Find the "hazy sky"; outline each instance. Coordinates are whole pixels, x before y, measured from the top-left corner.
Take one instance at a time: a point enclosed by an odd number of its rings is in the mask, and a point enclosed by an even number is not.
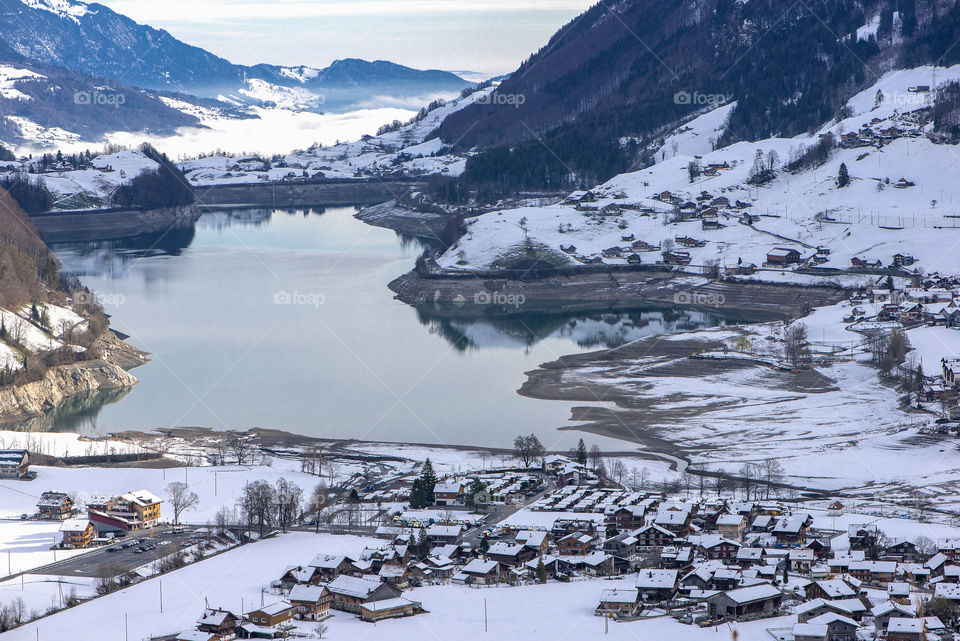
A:
[[[530,54],[540,48],[558,28],[596,2],[594,0],[272,0],[98,0],[105,5],[136,20],[166,30],[187,43],[200,46],[237,63],[302,64],[324,66],[339,58],[385,59],[415,67],[475,71],[490,75],[511,71]]]

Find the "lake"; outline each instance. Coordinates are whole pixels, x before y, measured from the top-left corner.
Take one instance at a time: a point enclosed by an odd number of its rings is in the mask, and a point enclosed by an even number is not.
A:
[[[153,354],[151,363],[132,371],[142,381],[128,394],[103,394],[52,415],[52,429],[98,432],[178,426],[203,426],[219,429],[275,428],[320,437],[509,447],[515,435],[535,432],[549,449],[571,448],[582,433],[555,429],[569,424],[571,403],[535,400],[517,395],[525,372],[562,355],[600,349],[652,334],[683,331],[722,324],[722,317],[697,311],[642,309],[626,312],[553,315],[524,314],[503,318],[450,318],[433,308],[415,309],[394,299],[386,284],[411,268],[423,245],[390,230],[369,226],[354,218],[355,208],[302,210],[249,209],[208,211],[193,228],[119,241],[53,246],[66,271],[75,274],[100,297],[115,330],[129,335],[129,342]],[[583,435],[589,444],[612,445],[597,436]]]

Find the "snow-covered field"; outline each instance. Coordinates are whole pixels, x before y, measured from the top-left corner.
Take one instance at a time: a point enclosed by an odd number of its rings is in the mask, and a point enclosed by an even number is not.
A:
[[[242,547],[57,614],[9,632],[4,636],[12,641],[43,639],[69,638],[77,630],[97,628],[99,640],[138,639],[190,629],[203,610],[204,602],[236,611],[272,601],[270,593],[262,597],[261,588],[270,584],[289,565],[303,564],[318,553],[357,554],[365,547],[382,547],[383,541],[341,536],[294,533]],[[636,581],[635,574],[612,580],[586,580],[569,583],[476,589],[455,585],[429,586],[404,592],[404,597],[422,602],[427,613],[405,619],[368,624],[340,611],[327,621],[329,638],[368,639],[388,637],[399,640],[444,639],[454,635],[461,639],[487,639],[490,635],[510,639],[594,638],[604,634],[604,621],[592,613],[602,589],[631,587]],[[609,624],[609,639],[666,638],[672,636],[686,639],[712,641],[732,638],[731,630],[703,629],[682,625],[667,617],[646,621]],[[786,626],[793,616],[734,625],[740,641],[760,641],[767,638],[766,628]],[[35,602],[49,601],[50,586],[36,587]],[[305,633],[312,632],[314,624],[301,624]],[[161,580],[163,584],[163,614],[159,598]]]

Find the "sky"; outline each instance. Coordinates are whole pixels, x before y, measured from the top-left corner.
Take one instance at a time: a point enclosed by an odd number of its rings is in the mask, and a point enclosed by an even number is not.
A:
[[[413,67],[475,72],[484,76],[507,73],[542,46],[558,28],[594,4],[597,0],[269,0],[98,0],[105,5],[136,20],[167,31],[184,42],[204,48],[235,63],[327,66],[332,60],[351,57],[388,60]]]

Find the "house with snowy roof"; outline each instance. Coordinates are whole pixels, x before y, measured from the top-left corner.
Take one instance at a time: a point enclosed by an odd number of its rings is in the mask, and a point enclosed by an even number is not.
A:
[[[378,580],[341,575],[326,585],[333,598],[330,606],[334,609],[357,614],[362,604],[385,599],[398,597],[403,593],[400,589]]]
[[[641,569],[638,574],[636,586],[642,598],[646,600],[659,601],[671,598],[676,592],[679,580],[679,572],[674,569]]]
[[[709,614],[713,617],[722,617],[728,620],[739,620],[752,619],[775,615],[779,609],[783,598],[781,591],[769,583],[762,583],[757,585],[739,588],[720,593],[707,598]]]
[[[618,588],[616,589],[604,589],[601,594],[599,603],[595,610],[595,615],[599,616],[622,617],[631,617],[635,615],[639,607],[639,590],[635,588]]]
[[[296,618],[303,620],[319,621],[329,616],[329,611],[334,597],[326,586],[318,585],[295,585],[288,595],[289,602],[296,608]]]
[[[221,638],[229,637],[233,635],[239,621],[238,617],[231,612],[220,608],[206,608],[201,616],[196,622],[196,629],[200,631],[216,635]]]

